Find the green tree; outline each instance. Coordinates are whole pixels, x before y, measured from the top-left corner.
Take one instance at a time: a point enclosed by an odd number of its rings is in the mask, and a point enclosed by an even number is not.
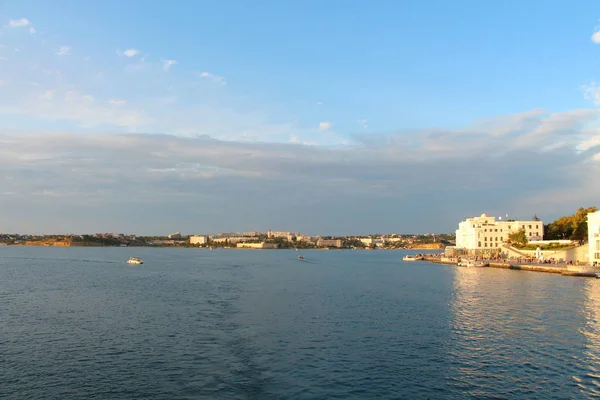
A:
[[[508,238],[510,243],[523,246],[527,244],[528,241],[525,230],[526,229],[522,228],[521,229],[515,232],[509,234]]]
[[[580,207],[573,215],[565,216],[559,218],[553,222],[545,226],[545,238],[551,240],[569,239],[574,240],[585,241],[587,237],[587,214],[596,211],[597,207],[590,207],[586,208]]]

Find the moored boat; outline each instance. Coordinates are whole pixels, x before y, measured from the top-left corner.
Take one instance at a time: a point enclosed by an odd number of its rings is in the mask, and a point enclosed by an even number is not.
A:
[[[130,257],[127,261],[128,264],[143,264],[143,260],[139,259],[141,258],[134,257]]]

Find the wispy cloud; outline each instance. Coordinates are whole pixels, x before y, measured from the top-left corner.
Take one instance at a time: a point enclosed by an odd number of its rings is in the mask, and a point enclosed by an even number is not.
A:
[[[62,56],[66,56],[70,54],[70,50],[71,50],[69,46],[60,46],[59,50],[56,53],[56,55]]]
[[[202,72],[198,75],[202,78],[214,81],[223,85],[226,85],[226,82],[224,77],[207,72]]]
[[[114,105],[120,106],[125,104],[126,102],[125,100],[119,99],[109,99],[108,102],[109,104]]]
[[[324,131],[328,130],[334,125],[330,122],[320,122],[319,125],[319,130]]]
[[[122,51],[117,51],[117,54],[120,55],[131,58],[141,53],[140,52],[140,51],[136,49],[126,49],[125,51],[121,52]]]
[[[29,20],[25,18],[21,18],[21,19],[14,20],[10,20],[8,26],[12,28],[22,28],[26,27],[31,26],[31,24]]]
[[[167,72],[170,68],[172,66],[178,63],[176,60],[162,59],[161,59],[163,65],[163,69]]]
[[[48,101],[52,101],[54,97],[54,91],[52,90],[46,90],[46,91],[42,93],[39,97],[41,100]]]
[[[591,39],[594,43],[599,44],[600,44],[600,31],[596,31],[591,37]]]

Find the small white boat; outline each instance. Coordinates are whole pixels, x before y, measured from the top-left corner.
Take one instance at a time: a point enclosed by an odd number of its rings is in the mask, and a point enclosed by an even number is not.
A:
[[[422,259],[422,258],[412,255],[407,255],[403,257],[403,261],[417,261]]]
[[[143,264],[143,261],[139,258],[135,257],[131,257],[127,262],[129,264]]]
[[[477,261],[466,259],[462,260],[456,265],[463,267],[484,267],[488,265],[486,262],[482,261]]]

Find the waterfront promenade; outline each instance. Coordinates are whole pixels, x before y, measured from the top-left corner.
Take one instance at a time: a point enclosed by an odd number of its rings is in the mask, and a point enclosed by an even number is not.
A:
[[[502,260],[488,259],[483,261],[487,262],[491,268],[498,268],[537,272],[560,274],[565,276],[596,277],[596,272],[586,271],[584,266],[573,265],[564,262],[560,263],[540,263],[536,261],[527,261],[516,259]],[[453,265],[458,265],[458,259],[454,257],[452,258],[439,255],[425,255],[424,260],[429,262]]]

